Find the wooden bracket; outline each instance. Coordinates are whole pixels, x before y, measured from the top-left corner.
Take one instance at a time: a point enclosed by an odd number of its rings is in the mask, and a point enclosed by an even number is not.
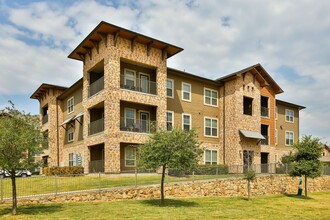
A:
[[[78,52],[77,53],[82,60],[83,60],[83,64],[85,64],[85,54]]]
[[[90,39],[90,40],[93,44],[97,51],[97,54],[99,54],[99,41],[94,40]]]
[[[104,42],[106,48],[107,48],[107,44],[108,34],[103,32],[98,31],[97,33],[99,34]]]
[[[86,51],[88,54],[90,58],[91,61],[92,59],[92,48],[84,46],[83,47]]]
[[[117,30],[114,35],[114,46],[116,47],[118,36],[119,36],[120,30]]]
[[[137,38],[139,36],[135,35],[131,40],[131,52],[133,52],[135,47]]]
[[[163,48],[162,51],[162,59],[163,61],[166,57],[167,59],[167,52],[168,46],[167,46]]]
[[[150,55],[151,47],[153,43],[153,41],[150,41],[147,45],[147,56],[149,56]]]

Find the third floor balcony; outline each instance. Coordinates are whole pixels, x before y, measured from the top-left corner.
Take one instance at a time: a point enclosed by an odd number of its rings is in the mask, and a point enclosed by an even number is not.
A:
[[[120,83],[120,87],[123,89],[125,89],[140,92],[145,93],[152,94],[156,95],[157,87],[157,86],[156,82],[150,80],[150,76],[146,74],[139,74],[138,78],[137,76],[136,78],[135,74],[129,75],[131,74],[126,73],[125,75],[121,75]]]

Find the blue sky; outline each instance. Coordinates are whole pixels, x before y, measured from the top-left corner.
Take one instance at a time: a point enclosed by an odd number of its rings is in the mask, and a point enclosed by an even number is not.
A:
[[[329,71],[330,67],[330,12],[330,1],[325,0],[313,1],[304,0],[298,1],[256,0],[242,1],[221,0],[217,1],[209,0],[174,0],[162,1],[154,0],[132,1],[73,1],[69,0],[51,1],[42,1],[22,0],[18,1],[0,0],[0,77],[0,109],[7,105],[7,100],[12,100],[20,110],[37,114],[39,110],[37,101],[28,98],[43,82],[65,86],[69,86],[82,77],[82,64],[78,61],[68,59],[67,56],[101,20],[118,25],[184,48],[184,51],[168,60],[168,66],[209,78],[214,79],[260,62],[285,92],[276,98],[308,107],[301,112],[301,134],[310,134],[323,138],[323,142],[330,142],[330,118],[329,109],[330,91],[329,87],[330,83]]]

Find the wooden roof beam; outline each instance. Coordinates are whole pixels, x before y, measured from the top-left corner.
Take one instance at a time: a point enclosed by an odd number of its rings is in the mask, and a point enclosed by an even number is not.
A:
[[[92,48],[85,46],[82,47],[86,50],[86,51],[90,58],[91,61],[92,59]]]
[[[131,40],[131,52],[133,52],[135,48],[136,44],[136,41],[138,37],[138,35],[135,35]]]
[[[77,55],[80,57],[83,62],[84,65],[85,63],[85,54],[83,53],[77,52]]]
[[[94,40],[90,39],[89,41],[91,41],[96,49],[97,50],[97,54],[99,54],[99,41]]]
[[[103,32],[99,31],[97,33],[99,34],[104,42],[106,49],[107,47],[107,45],[108,33]]]
[[[154,41],[150,41],[147,45],[147,56],[151,55],[150,54],[151,49],[153,42]]]
[[[163,48],[162,51],[162,60],[164,60],[167,56],[167,52],[168,46],[167,46]]]
[[[114,42],[114,47],[116,47],[118,36],[119,36],[120,30],[116,30],[118,31],[115,31],[114,36],[114,40],[113,38]]]

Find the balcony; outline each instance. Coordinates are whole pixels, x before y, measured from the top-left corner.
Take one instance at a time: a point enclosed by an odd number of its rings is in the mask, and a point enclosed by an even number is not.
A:
[[[104,118],[103,118],[96,120],[90,123],[88,129],[88,134],[91,135],[92,135],[103,132],[104,130]]]
[[[48,122],[48,114],[44,115],[42,117],[42,124],[44,124]]]
[[[269,108],[265,107],[261,107],[261,117],[263,117],[268,118],[269,116]]]
[[[269,145],[269,136],[267,136],[263,135],[265,139],[262,139],[261,141],[261,145]]]
[[[122,118],[120,120],[120,131],[134,132],[139,133],[150,133],[154,131],[155,131],[155,126],[156,122],[154,121],[138,119]]]
[[[157,93],[157,86],[156,82],[148,80],[144,78],[132,80],[125,78],[125,76],[123,75],[121,75],[121,81],[120,87],[123,89],[125,89],[139,92],[156,95]]]
[[[89,89],[89,97],[90,97],[96,94],[104,89],[104,76],[102,76],[102,77],[96,80],[92,83],[90,84]]]

